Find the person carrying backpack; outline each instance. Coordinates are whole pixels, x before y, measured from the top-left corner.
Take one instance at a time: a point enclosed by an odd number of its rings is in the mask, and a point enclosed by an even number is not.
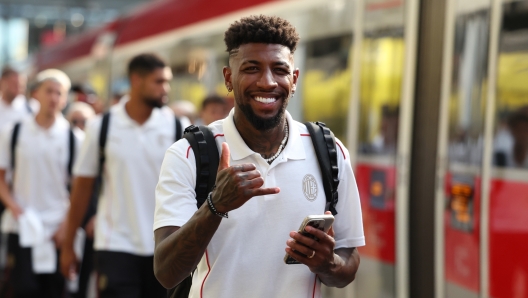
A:
[[[152,271],[153,263],[154,244],[151,228],[153,222],[155,202],[154,197],[155,186],[165,151],[181,136],[185,124],[164,108],[172,75],[169,67],[155,54],[142,54],[133,58],[128,65],[128,73],[131,86],[128,99],[112,107],[108,113],[89,122],[86,131],[86,137],[74,169],[75,178],[73,186],[65,239],[61,253],[61,271],[67,278],[78,271],[77,259],[73,249],[73,243],[76,229],[80,226],[87,209],[98,175],[102,178],[95,222],[95,268],[97,276],[98,297],[165,297],[166,292],[156,279]]]
[[[285,19],[260,15],[247,17],[233,23],[225,33],[225,41],[229,55],[229,64],[223,71],[227,89],[234,92],[235,107],[225,119],[214,122],[209,127],[189,128],[185,137],[167,150],[156,189],[156,206],[153,230],[155,235],[154,272],[161,284],[167,288],[178,286],[171,296],[179,297],[321,297],[320,283],[333,287],[343,287],[353,281],[359,265],[359,257],[356,247],[364,245],[364,241],[359,196],[348,152],[338,139],[331,148],[324,147],[333,141],[331,133],[321,124],[316,124],[325,134],[316,136],[311,126],[294,121],[286,109],[289,100],[293,97],[300,72],[293,67],[293,56],[299,37],[294,27]],[[306,229],[320,240],[316,241],[295,231],[306,216],[322,214],[335,214],[333,229],[326,233],[316,229]],[[333,153],[335,164],[321,163],[322,149]],[[286,252],[302,264],[286,265],[283,260]],[[208,155],[204,149],[211,146],[219,148],[220,156]],[[203,176],[214,177],[213,182],[202,180]],[[207,197],[202,202],[204,189]],[[211,167],[217,161],[218,168]]]
[[[33,117],[27,117],[13,125],[4,129],[0,135],[0,196],[7,209],[3,215],[2,233],[8,233],[8,269],[9,284],[15,297],[64,297],[65,282],[58,269],[58,250],[64,238],[64,221],[69,205],[69,188],[72,166],[83,136],[82,132],[73,133],[68,122],[60,113],[66,104],[70,81],[66,74],[57,69],[48,69],[37,74],[34,95],[40,104],[40,111]],[[13,171],[12,186],[11,191],[4,179],[7,168]]]

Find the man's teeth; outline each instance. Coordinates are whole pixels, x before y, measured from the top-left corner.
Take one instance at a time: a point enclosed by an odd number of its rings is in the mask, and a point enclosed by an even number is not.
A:
[[[269,98],[259,97],[255,97],[255,100],[262,103],[266,103],[266,104],[275,102],[277,100],[274,98]]]

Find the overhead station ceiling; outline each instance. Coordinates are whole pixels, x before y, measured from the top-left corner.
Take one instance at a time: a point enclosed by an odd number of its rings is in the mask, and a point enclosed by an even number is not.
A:
[[[114,19],[119,15],[125,13],[139,4],[153,1],[155,0],[0,0],[0,17],[5,18],[23,18],[32,22],[36,25],[48,23],[53,23],[57,21],[69,21],[73,22],[82,20],[84,26],[89,27],[93,27],[110,21]]]

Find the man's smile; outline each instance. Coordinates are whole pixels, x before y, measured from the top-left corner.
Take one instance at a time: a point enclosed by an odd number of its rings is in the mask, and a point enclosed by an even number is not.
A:
[[[252,98],[261,103],[268,104],[273,103],[277,101],[277,98],[273,97],[266,97],[256,96]]]

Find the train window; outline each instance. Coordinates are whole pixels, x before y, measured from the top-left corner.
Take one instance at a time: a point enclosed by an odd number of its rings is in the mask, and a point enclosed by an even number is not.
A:
[[[363,42],[363,49],[361,84],[359,135],[360,145],[358,149],[362,154],[389,155],[395,155],[397,149],[399,114],[399,108],[401,97],[401,91],[404,55],[404,43],[401,29],[391,31],[381,31],[378,35],[368,34]]]
[[[525,82],[528,82],[528,8],[527,1],[517,1],[503,5],[504,12],[499,51],[496,105],[495,128],[493,162],[495,166],[522,169],[528,169],[528,86]]]
[[[215,34],[211,35],[195,36],[182,40],[171,50],[170,59],[170,64],[173,71],[173,79],[171,83],[171,89],[170,98],[174,100],[188,100],[199,106],[204,98],[210,94],[215,94],[224,95],[225,87],[223,83],[222,69],[227,58],[222,34]]]
[[[352,39],[351,35],[334,37],[317,40],[312,41],[306,44],[306,61],[301,75],[304,110],[303,119],[310,121],[321,121],[327,124],[332,130],[337,137],[343,140],[346,132],[347,115],[350,96],[351,70],[351,65],[349,65]]]
[[[487,57],[489,25],[489,11],[481,10],[467,14],[463,14],[457,17],[455,27],[455,38],[453,67],[451,97],[449,105],[449,160],[451,164],[463,164],[480,165],[482,159],[484,122],[486,96],[485,89],[485,83],[487,79]]]

